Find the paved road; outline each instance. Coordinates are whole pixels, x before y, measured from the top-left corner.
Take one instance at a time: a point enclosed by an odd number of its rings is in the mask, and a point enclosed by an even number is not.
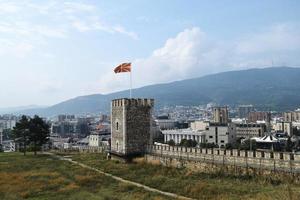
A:
[[[99,173],[112,178],[118,181],[139,187],[144,189],[148,191],[157,193],[170,197],[178,199],[187,200],[194,200],[194,199],[183,196],[173,193],[163,191],[147,186],[136,182],[130,181],[114,175],[104,172],[98,169],[87,165],[76,161],[74,161],[70,158],[66,158],[62,156],[57,155],[49,152],[44,152],[44,154],[49,155],[53,157],[57,158],[61,160],[67,161],[71,163],[76,164],[84,168],[95,171]]]

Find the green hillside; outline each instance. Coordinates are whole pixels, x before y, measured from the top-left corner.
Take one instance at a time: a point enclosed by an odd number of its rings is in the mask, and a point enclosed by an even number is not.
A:
[[[297,108],[300,104],[300,68],[282,67],[273,68],[253,69],[237,71],[232,71],[209,75],[198,78],[185,80],[162,84],[152,85],[132,90],[135,98],[154,98],[156,106],[173,105],[193,105],[206,104],[210,102],[214,102],[223,105],[252,104],[261,109],[284,110],[291,110]],[[128,97],[129,91],[123,91],[104,95],[98,94],[78,97],[55,105],[48,108],[22,111],[27,114],[56,115],[62,113],[71,113],[75,114],[86,113],[90,113],[109,112],[110,101],[115,98]]]

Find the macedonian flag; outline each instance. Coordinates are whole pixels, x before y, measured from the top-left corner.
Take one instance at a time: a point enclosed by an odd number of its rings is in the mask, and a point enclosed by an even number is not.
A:
[[[123,63],[121,64],[114,69],[114,72],[117,73],[127,72],[131,72],[131,63]]]

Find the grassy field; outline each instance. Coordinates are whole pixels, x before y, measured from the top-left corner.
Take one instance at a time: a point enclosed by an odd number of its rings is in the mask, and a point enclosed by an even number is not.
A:
[[[109,161],[105,160],[105,156],[101,154],[72,154],[72,159],[89,165],[129,180],[135,181],[161,190],[179,194],[190,197],[200,199],[260,199],[264,200],[269,199],[276,199],[280,200],[289,199],[300,199],[300,185],[285,183],[276,180],[245,176],[243,177],[238,177],[216,173],[217,174],[209,174],[192,172],[184,169],[179,169],[164,167],[157,164],[147,164],[141,161],[131,164],[127,164],[115,161]]]
[[[108,199],[106,200],[121,199],[127,200],[136,199],[166,199],[166,197],[152,193],[146,191],[137,187],[118,182],[111,178],[100,175],[95,172],[85,169],[67,162],[58,160],[45,155],[39,155],[37,156],[29,155],[25,157],[21,154],[17,153],[0,153],[0,200],[9,200],[30,199],[38,200],[53,199],[57,200],[61,199],[84,200]]]
[[[107,199],[111,200],[116,199],[168,199],[167,197],[148,192],[140,188],[122,183],[120,183],[113,179],[83,168],[79,166],[44,155],[33,156],[29,155],[25,157],[18,153],[0,153],[0,199],[8,200],[15,199],[81,199]],[[140,160],[131,164],[127,164],[115,161],[107,161],[104,154],[69,154],[73,160],[79,161],[88,165],[124,178],[130,180],[138,182],[161,190],[179,194],[190,197],[200,199],[278,199],[282,200],[287,199],[300,199],[300,186],[298,185],[251,177],[238,177],[220,174],[209,174],[192,172],[184,169],[179,169],[164,167],[157,164],[147,164]]]

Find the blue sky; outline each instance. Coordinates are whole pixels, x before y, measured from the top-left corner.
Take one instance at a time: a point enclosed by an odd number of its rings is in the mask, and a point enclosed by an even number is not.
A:
[[[113,68],[119,63],[129,61],[133,63],[133,81],[134,87],[185,79],[223,71],[272,66],[272,61],[275,66],[300,66],[300,0],[287,0],[239,1],[235,0],[209,1],[192,0],[136,1],[106,1],[92,0],[88,1],[38,0],[34,1],[0,0],[0,58],[1,62],[0,95],[0,107],[6,107],[35,104],[42,105],[51,105],[77,96],[98,93],[107,93],[129,88],[128,74],[113,74]]]

